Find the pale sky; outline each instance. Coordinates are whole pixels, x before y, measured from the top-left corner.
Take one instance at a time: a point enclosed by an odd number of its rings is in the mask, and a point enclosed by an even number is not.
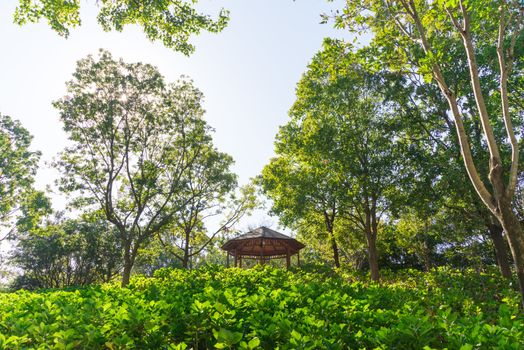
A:
[[[77,60],[89,54],[96,54],[99,48],[108,49],[116,59],[121,57],[127,62],[139,61],[156,65],[168,81],[174,81],[181,75],[189,76],[205,96],[206,121],[215,129],[214,138],[217,148],[232,155],[236,163],[232,170],[238,174],[240,184],[246,184],[251,177],[257,176],[273,154],[273,143],[278,127],[287,121],[287,112],[294,100],[295,87],[310,60],[319,49],[325,37],[348,37],[347,33],[334,30],[331,24],[320,24],[320,14],[342,6],[340,0],[330,4],[322,0],[257,0],[201,1],[202,12],[217,14],[220,7],[228,8],[231,13],[230,25],[219,34],[202,34],[192,40],[197,50],[190,58],[163,47],[161,43],[150,43],[139,28],[127,27],[123,33],[103,32],[95,21],[95,0],[83,1],[82,26],[72,30],[69,39],[61,38],[44,23],[19,26],[12,24],[12,16],[18,0],[1,0],[0,6],[0,113],[21,121],[34,137],[33,147],[42,152],[42,162],[37,177],[37,187],[41,189],[53,183],[57,174],[45,165],[64,147],[66,140],[57,112],[50,103],[65,94],[65,82],[71,78]],[[268,217],[264,212],[258,212],[243,225],[263,223],[277,225],[277,219]],[[60,209],[65,201],[59,196],[53,196],[55,207]]]

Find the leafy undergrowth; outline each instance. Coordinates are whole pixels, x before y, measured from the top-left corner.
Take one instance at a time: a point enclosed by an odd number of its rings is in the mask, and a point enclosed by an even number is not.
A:
[[[369,284],[348,273],[310,273],[301,271],[291,272],[268,268],[245,270],[212,267],[195,271],[159,270],[154,278],[136,277],[127,289],[110,284],[73,290],[55,290],[35,292],[0,293],[0,349],[40,348],[45,349],[104,349],[198,349],[217,348],[246,349],[433,349],[524,349],[524,318],[518,312],[518,293],[504,287],[507,283],[493,275],[442,269],[428,274],[412,271],[405,271],[384,276],[383,285]]]

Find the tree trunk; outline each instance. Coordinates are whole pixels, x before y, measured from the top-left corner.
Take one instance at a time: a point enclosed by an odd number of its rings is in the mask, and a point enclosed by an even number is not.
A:
[[[427,217],[424,221],[424,232],[421,237],[422,237],[422,254],[424,265],[424,270],[425,272],[429,272],[431,270],[432,266],[431,253],[431,249],[430,245],[428,241],[428,232],[429,228],[428,227],[429,225]]]
[[[340,266],[339,254],[338,247],[336,240],[332,231],[328,234],[330,235],[331,245],[332,246],[334,262],[336,267],[339,268]]]
[[[507,236],[513,258],[518,279],[521,296],[521,303],[524,308],[524,235],[519,220],[512,210],[510,201],[499,201],[500,213],[499,220]]]
[[[369,231],[366,235],[368,246],[368,255],[371,275],[371,279],[376,282],[378,282],[380,278],[379,272],[378,259],[378,255],[376,245],[376,236],[375,236],[370,232]]]
[[[129,284],[130,280],[131,271],[133,266],[133,260],[129,251],[127,248],[124,254],[124,262],[122,278],[121,285],[122,287],[126,287]]]
[[[503,277],[507,278],[511,278],[511,272],[510,265],[508,259],[507,251],[503,236],[503,228],[497,223],[493,223],[488,225],[489,234],[493,242],[494,248],[495,257],[501,273]]]
[[[423,248],[423,252],[424,268],[425,272],[429,272],[433,266],[433,264],[431,258],[431,251],[430,247],[428,243],[427,236],[428,235],[424,234]]]
[[[332,215],[329,215],[327,211],[324,211],[324,217],[327,231],[333,253],[334,262],[336,268],[339,268],[340,266],[339,251],[338,246],[334,233],[335,210],[333,209]]]
[[[378,224],[376,202],[377,202],[376,197],[372,196],[371,201],[371,208],[368,210],[366,210],[366,236],[368,244],[368,253],[371,276],[372,281],[379,282],[380,277],[379,272],[378,258],[378,254],[376,246],[376,241],[378,233]]]
[[[182,265],[184,269],[187,269],[188,268],[189,256],[189,243],[191,230],[187,228],[185,228],[185,238],[184,253],[182,261]]]

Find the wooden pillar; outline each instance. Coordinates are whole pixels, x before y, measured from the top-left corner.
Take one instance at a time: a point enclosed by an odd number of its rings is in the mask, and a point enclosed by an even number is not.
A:
[[[242,256],[239,256],[239,267],[242,268]]]
[[[300,251],[298,251],[297,254],[297,264],[299,268],[300,266]]]
[[[234,262],[234,267],[237,267],[238,263],[238,251],[235,251]]]
[[[262,237],[261,241],[261,245],[260,246],[261,250],[260,263],[262,265],[264,265],[265,261],[264,260],[264,242]]]
[[[229,251],[227,251],[226,254],[226,267],[228,267],[229,269],[230,265],[230,258],[229,260],[230,256]]]
[[[290,256],[289,249],[286,249],[286,264],[288,270],[290,267]]]

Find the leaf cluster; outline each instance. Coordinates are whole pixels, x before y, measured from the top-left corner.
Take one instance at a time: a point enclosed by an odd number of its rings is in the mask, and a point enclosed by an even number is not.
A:
[[[221,9],[216,19],[208,15],[199,12],[195,7],[197,1],[173,0],[151,0],[147,1],[127,0],[101,0],[95,2],[99,10],[97,19],[102,28],[106,31],[122,31],[126,25],[139,25],[143,30],[147,38],[153,41],[160,41],[167,47],[188,55],[194,52],[194,46],[189,42],[191,35],[206,31],[214,33],[219,32],[227,26],[229,18],[229,11]],[[50,27],[60,35],[65,37],[69,36],[71,28],[81,25],[81,0],[19,0],[19,4],[14,14],[15,23],[21,25],[38,22],[43,19],[47,21]]]

